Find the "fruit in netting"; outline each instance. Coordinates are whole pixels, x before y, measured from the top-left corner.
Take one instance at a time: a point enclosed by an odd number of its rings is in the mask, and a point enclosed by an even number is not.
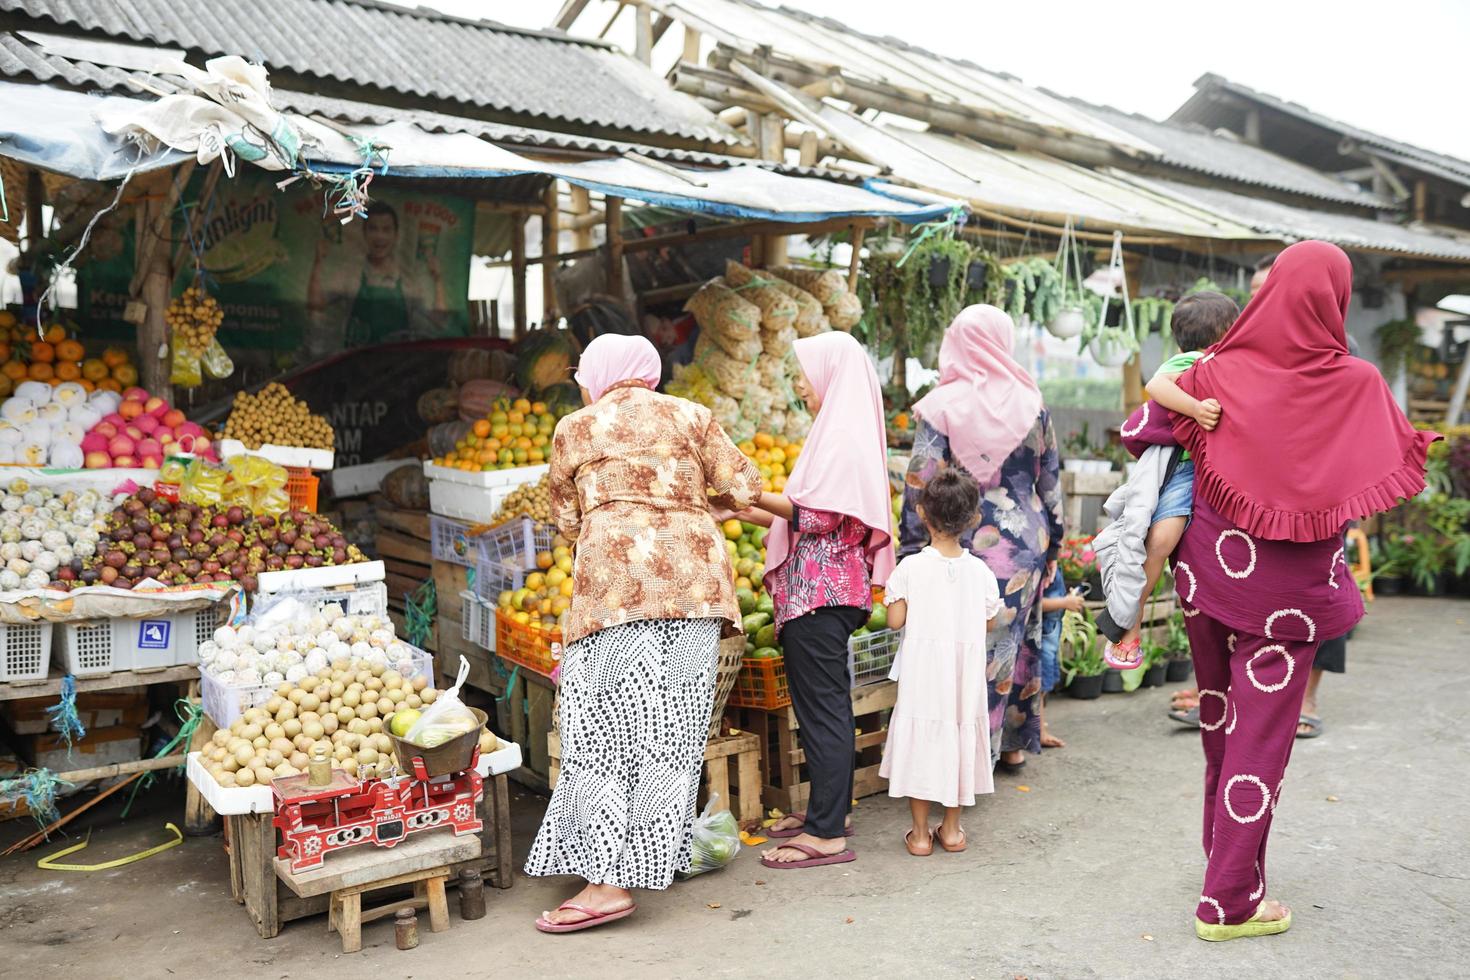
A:
[[[181,344],[196,357],[202,356],[209,347],[223,321],[223,311],[216,300],[198,286],[191,286],[171,301],[165,312],[165,319],[177,342]]]

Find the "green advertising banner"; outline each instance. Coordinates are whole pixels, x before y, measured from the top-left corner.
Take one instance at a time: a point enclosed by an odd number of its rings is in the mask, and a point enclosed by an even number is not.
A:
[[[386,341],[466,335],[468,326],[467,295],[474,220],[473,201],[373,183],[369,216],[345,223],[323,214],[321,193],[303,182],[278,190],[271,175],[246,167],[235,178],[221,177],[212,201],[205,206],[196,247],[207,276],[208,287],[225,311],[220,338],[227,350],[304,351],[308,360],[348,348]],[[80,315],[101,334],[132,337],[135,329],[120,320],[133,265],[132,234],[124,235],[125,246],[102,261],[93,261],[79,271]],[[193,279],[193,265],[186,253],[175,293]],[[175,223],[175,239],[185,239],[182,215]]]

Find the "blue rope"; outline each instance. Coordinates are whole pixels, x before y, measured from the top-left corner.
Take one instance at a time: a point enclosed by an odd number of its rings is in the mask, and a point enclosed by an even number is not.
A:
[[[57,704],[46,709],[46,713],[49,717],[51,727],[55,728],[67,746],[68,759],[70,760],[74,741],[85,737],[86,730],[77,712],[75,678],[69,674],[63,677],[61,686],[60,699]]]
[[[13,804],[20,799],[25,801],[28,811],[39,827],[44,828],[61,818],[56,805],[57,790],[62,788],[71,789],[73,784],[59,778],[49,769],[42,768],[30,770],[15,778],[0,780],[0,803]]]

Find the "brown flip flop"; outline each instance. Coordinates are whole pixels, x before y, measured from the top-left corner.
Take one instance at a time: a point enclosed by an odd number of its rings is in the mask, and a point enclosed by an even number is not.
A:
[[[935,837],[931,831],[929,842],[927,849],[921,849],[914,844],[912,837],[912,828],[904,833],[904,840],[906,848],[911,855],[918,857],[930,856],[933,852]]]
[[[954,846],[947,844],[939,834],[939,828],[936,828],[933,834],[933,840],[937,842],[946,852],[955,853],[964,852],[967,848],[967,839],[963,828],[961,828],[959,841],[958,845]]]
[[[811,845],[789,843],[780,846],[808,855],[807,859],[791,862],[781,862],[762,857],[761,862],[764,866],[774,869],[795,869],[853,862],[856,856],[850,848],[833,855],[826,855]]]

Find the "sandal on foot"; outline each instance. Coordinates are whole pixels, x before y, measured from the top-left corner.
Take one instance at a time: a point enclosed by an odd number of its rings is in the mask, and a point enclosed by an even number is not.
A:
[[[1235,939],[1274,935],[1288,931],[1292,923],[1292,916],[1289,909],[1281,919],[1266,921],[1260,919],[1260,905],[1254,915],[1246,922],[1230,925],[1208,923],[1196,918],[1196,936],[1204,941],[1219,942]]]
[[[589,917],[572,923],[554,923],[540,916],[535,922],[535,928],[545,933],[565,933],[579,931],[604,925],[629,916],[636,910],[636,904],[611,912],[600,912],[585,906],[569,901],[559,906],[557,911],[576,911]]]
[[[1198,705],[1187,710],[1172,710],[1168,712],[1168,717],[1183,725],[1193,728],[1198,728],[1200,719]]]
[[[1297,730],[1295,737],[1299,739],[1316,738],[1323,734],[1323,723],[1321,718],[1302,714],[1299,718],[1299,728],[1306,727],[1306,731]]]
[[[1003,759],[998,759],[995,766],[996,769],[1003,772],[1013,774],[1019,772],[1024,769],[1027,763],[1024,758],[1018,762],[1008,762]]]
[[[938,842],[939,846],[948,853],[958,853],[967,850],[967,839],[963,829],[961,827],[958,844],[953,846],[945,842],[937,828],[933,835],[933,839]]]
[[[806,813],[802,810],[786,815],[790,817],[802,819],[802,823],[796,827],[782,830],[768,829],[764,831],[764,836],[777,839],[787,839],[796,837],[806,833],[805,824]],[[845,826],[843,836],[850,837],[854,834],[852,826]]]
[[[918,846],[914,844],[912,836],[913,832],[912,828],[904,834],[904,842],[909,854],[918,857],[930,856],[933,852],[934,844],[936,838],[932,832],[930,834],[927,849],[922,849]]]
[[[1104,659],[1109,666],[1121,670],[1131,670],[1141,666],[1143,661],[1140,640],[1136,639],[1119,644],[1107,643],[1104,650]]]
[[[764,866],[774,869],[796,869],[853,862],[856,854],[850,848],[833,855],[825,854],[813,846],[802,844],[785,844],[780,846],[808,855],[807,859],[790,862],[779,862],[763,856],[761,862]]]

